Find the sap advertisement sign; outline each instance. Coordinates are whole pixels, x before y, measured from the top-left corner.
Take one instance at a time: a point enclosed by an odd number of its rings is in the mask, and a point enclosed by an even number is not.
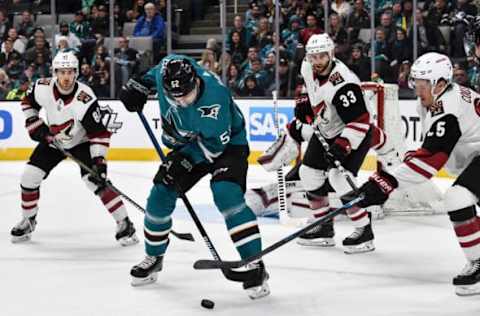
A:
[[[0,110],[0,140],[2,140],[10,138],[12,134],[13,126],[13,121],[12,116],[9,112],[4,110]]]
[[[272,107],[251,107],[249,115],[249,133],[251,141],[262,141],[271,142],[275,140],[277,136],[277,130],[275,120],[276,120],[275,109]],[[293,108],[278,108],[278,124],[282,130],[293,117]]]

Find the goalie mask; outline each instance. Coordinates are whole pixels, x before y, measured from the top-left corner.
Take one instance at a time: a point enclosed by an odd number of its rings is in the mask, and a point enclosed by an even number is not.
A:
[[[166,95],[171,99],[175,101],[182,106],[187,106],[195,101],[197,94],[197,89],[196,74],[192,64],[186,59],[174,59],[168,61],[164,66],[162,77],[163,81],[163,87]]]

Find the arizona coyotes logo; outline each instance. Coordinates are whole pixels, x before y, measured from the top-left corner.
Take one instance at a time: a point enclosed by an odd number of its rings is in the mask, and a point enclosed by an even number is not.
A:
[[[57,125],[51,124],[49,130],[50,128],[50,132],[54,135],[58,135],[56,134],[62,133],[67,136],[72,136],[68,133],[70,133],[74,123],[74,121],[75,120],[71,119],[66,122],[62,124]]]
[[[85,104],[89,102],[94,98],[88,94],[85,91],[81,91],[77,96],[77,100],[84,103]]]
[[[430,108],[431,116],[433,117],[444,113],[443,103],[442,100],[437,100]]]
[[[335,72],[329,77],[329,81],[335,86],[345,81],[344,79],[339,72]]]
[[[199,110],[201,113],[201,118],[211,118],[217,120],[218,118],[219,111],[221,107],[221,105],[219,104],[213,104],[215,105],[207,106],[203,106],[198,108],[198,112]]]

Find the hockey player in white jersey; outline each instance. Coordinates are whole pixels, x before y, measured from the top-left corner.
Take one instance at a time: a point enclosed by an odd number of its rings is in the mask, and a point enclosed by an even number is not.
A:
[[[410,82],[415,89],[419,102],[419,110],[422,122],[422,131],[425,136],[422,146],[406,156],[403,163],[389,173],[382,171],[373,175],[359,190],[365,197],[358,205],[362,207],[383,204],[393,190],[425,182],[433,176],[444,166],[451,175],[458,175],[452,186],[444,193],[443,208],[447,211],[459,243],[467,259],[466,267],[452,280],[458,295],[467,295],[480,294],[480,219],[477,214],[475,206],[479,202],[480,190],[478,179],[480,172],[480,95],[472,90],[452,82],[452,64],[447,56],[436,53],[427,53],[418,58],[412,66]]]
[[[86,85],[76,80],[78,73],[78,59],[70,52],[60,52],[55,57],[52,64],[53,78],[40,79],[35,82],[22,100],[21,105],[26,118],[26,128],[31,138],[38,143],[29,159],[21,178],[21,194],[22,220],[11,230],[12,242],[18,242],[30,240],[32,233],[35,229],[37,222],[38,203],[40,195],[40,186],[42,182],[56,165],[66,158],[55,146],[61,146],[81,161],[91,167],[97,173],[96,177],[89,174],[81,168],[80,173],[88,188],[98,196],[117,223],[116,238],[121,245],[130,245],[138,242],[134,227],[127,214],[126,209],[119,195],[105,185],[107,166],[105,159],[111,135],[102,122],[101,115],[97,99],[93,91]],[[39,116],[41,109],[45,111],[46,122]]]
[[[304,79],[313,118],[313,127],[319,130],[321,135],[329,144],[330,150],[326,151],[317,137],[312,135],[313,131],[311,126],[303,123],[300,116],[288,126],[288,136],[299,143],[310,139],[299,170],[302,186],[306,190],[313,218],[323,217],[331,210],[328,193],[334,191],[341,195],[351,190],[350,185],[335,166],[334,161],[338,160],[349,173],[352,178],[356,175],[370,147],[373,128],[370,123],[370,117],[360,85],[359,78],[340,61],[334,58],[334,43],[327,34],[320,34],[311,36],[306,46],[306,56],[301,67],[301,72]],[[343,240],[346,253],[366,252],[374,250],[373,241],[374,237],[368,213],[362,208],[355,207],[346,212],[356,229],[352,234]],[[313,229],[300,237],[298,242],[302,245],[323,246],[335,246],[333,220]]]

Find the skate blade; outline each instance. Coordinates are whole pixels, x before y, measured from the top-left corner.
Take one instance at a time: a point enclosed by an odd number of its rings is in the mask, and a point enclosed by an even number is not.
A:
[[[134,277],[132,275],[131,286],[136,287],[142,286],[146,285],[151,284],[157,281],[157,272],[153,272],[148,276],[144,278],[140,278]]]
[[[468,296],[479,295],[480,293],[480,283],[479,283],[472,285],[468,285],[456,286],[456,290],[455,291],[456,295],[461,296]]]
[[[297,240],[297,244],[304,246],[321,247],[331,247],[335,246],[335,240],[332,238],[325,238],[307,239],[300,238]]]
[[[270,290],[269,286],[267,282],[265,282],[260,286],[247,289],[246,290],[250,299],[254,300],[262,298],[267,296],[270,294]]]
[[[361,253],[370,252],[375,250],[375,245],[374,247],[373,241],[367,241],[367,242],[354,246],[344,246],[344,253],[349,254],[356,254]]]
[[[125,247],[137,244],[139,241],[138,237],[135,234],[129,237],[127,236],[119,239],[118,241],[120,244],[120,245]]]
[[[31,240],[31,234],[25,234],[27,235],[19,236],[12,236],[11,238],[11,242],[14,243],[21,243],[26,242]]]

